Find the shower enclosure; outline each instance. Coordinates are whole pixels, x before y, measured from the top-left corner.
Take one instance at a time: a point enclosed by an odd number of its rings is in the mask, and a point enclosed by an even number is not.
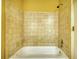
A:
[[[28,52],[28,47],[32,47],[36,47],[36,51],[38,50],[38,51],[46,53],[44,51],[45,47],[47,48],[46,52],[50,50],[52,53],[52,54],[56,52],[52,52],[52,50],[50,49],[55,49],[53,48],[55,45],[56,49],[57,50],[53,50],[55,51],[63,55],[64,54],[67,58],[64,58],[66,59],[68,58],[69,59],[71,58],[71,0],[3,0],[2,18],[3,25],[2,28],[3,26],[2,30],[3,28],[2,37],[3,35],[2,40],[2,59],[8,59],[12,56],[17,54],[17,51],[25,51],[27,50]],[[25,46],[26,48],[23,50],[22,50]],[[39,49],[37,47],[41,47]],[[35,51],[34,49],[33,51],[31,52]],[[27,53],[26,51],[25,55]],[[42,49],[44,50],[39,50]],[[50,48],[48,48],[49,46]],[[35,48],[31,48],[33,49]],[[15,57],[14,59],[16,59]],[[42,47],[44,48],[41,48]]]

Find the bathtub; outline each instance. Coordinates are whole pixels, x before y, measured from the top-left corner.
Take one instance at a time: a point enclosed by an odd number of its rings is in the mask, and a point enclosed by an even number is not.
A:
[[[55,46],[26,46],[28,47],[24,47],[19,50],[13,55],[8,59],[69,59],[61,49]]]

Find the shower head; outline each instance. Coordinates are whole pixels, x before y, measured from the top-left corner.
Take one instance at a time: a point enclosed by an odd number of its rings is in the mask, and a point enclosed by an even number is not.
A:
[[[64,4],[60,4],[56,7],[58,8],[62,5]]]
[[[56,7],[59,8],[59,5]]]

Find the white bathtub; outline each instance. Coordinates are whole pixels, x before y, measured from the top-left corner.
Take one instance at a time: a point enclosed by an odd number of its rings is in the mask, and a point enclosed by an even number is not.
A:
[[[24,47],[19,50],[13,55],[8,59],[68,59],[68,58],[62,50],[55,46],[26,46],[28,47]]]

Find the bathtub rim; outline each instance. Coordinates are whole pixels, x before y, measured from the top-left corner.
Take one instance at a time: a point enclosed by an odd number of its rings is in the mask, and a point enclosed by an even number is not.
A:
[[[53,48],[54,47],[58,49],[59,51],[60,49],[60,53],[63,55],[60,55],[66,57],[66,59],[70,59],[69,58],[64,52],[65,51],[61,51],[63,50],[56,46],[25,46],[23,47],[16,52],[16,53],[9,57],[9,59],[10,59],[14,58],[15,54],[16,54],[21,50],[24,48],[28,48],[26,47],[31,48],[37,47],[35,48],[40,47],[44,47],[42,48],[46,47],[51,48],[49,47]],[[16,58],[16,57],[15,56],[15,58]]]

